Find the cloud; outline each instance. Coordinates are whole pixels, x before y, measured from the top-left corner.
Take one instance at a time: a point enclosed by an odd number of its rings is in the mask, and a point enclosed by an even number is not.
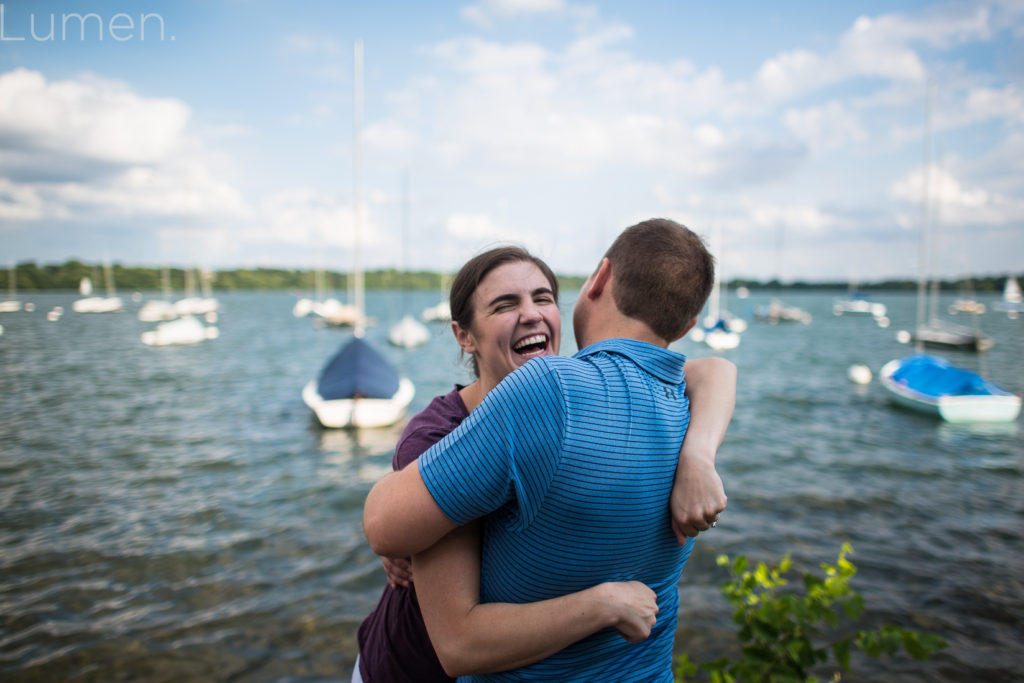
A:
[[[143,98],[134,94],[123,84],[88,76],[72,81],[47,82],[41,73],[20,68],[0,76],[0,141],[4,152],[13,149],[31,154],[40,153],[59,163],[62,158],[76,161],[81,168],[88,167],[82,161],[103,165],[151,164],[160,162],[175,152],[181,142],[190,111],[184,103],[170,98]]]
[[[531,15],[563,12],[568,8],[565,0],[482,0],[476,4],[464,6],[460,9],[460,15],[464,20],[481,28],[489,28],[498,20],[521,15]]]
[[[399,122],[392,120],[383,120],[374,122],[364,127],[362,133],[362,140],[368,147],[384,152],[393,152],[411,149],[418,142],[418,137],[415,131]]]
[[[851,145],[861,144],[869,139],[869,135],[858,117],[841,102],[831,101],[824,105],[800,109],[789,109],[784,114],[785,125],[794,137],[804,142],[812,151],[826,151]]]
[[[177,99],[141,97],[121,83],[86,75],[73,80],[48,82],[40,72],[18,69],[0,75],[0,195],[3,199],[2,217],[8,221],[29,221],[82,219],[201,216],[216,218],[247,216],[246,204],[239,192],[216,175],[203,158],[202,144],[185,134],[190,109]]]

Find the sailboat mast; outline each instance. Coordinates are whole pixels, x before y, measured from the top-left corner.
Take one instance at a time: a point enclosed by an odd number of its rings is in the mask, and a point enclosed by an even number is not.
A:
[[[361,242],[361,143],[362,109],[363,44],[361,40],[356,40],[354,48],[354,63],[353,132],[353,252],[354,304],[357,310],[357,317],[355,327],[355,336],[362,336],[364,329],[364,287],[360,248]]]
[[[931,81],[927,88],[927,113],[923,149],[924,164],[923,168],[921,214],[921,231],[919,249],[918,297],[917,304],[917,335],[916,349],[918,353],[923,352],[923,342],[920,337],[920,331],[925,323],[925,317],[927,289],[929,214],[932,122],[933,93]]]

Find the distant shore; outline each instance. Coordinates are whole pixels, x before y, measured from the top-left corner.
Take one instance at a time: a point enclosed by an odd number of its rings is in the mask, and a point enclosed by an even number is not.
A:
[[[132,266],[113,264],[110,269],[114,285],[121,291],[160,291],[165,285],[172,290],[183,291],[187,284],[197,290],[204,284],[214,291],[244,291],[259,290],[314,291],[318,285],[325,291],[345,290],[348,286],[348,273],[341,271],[318,271],[305,269],[253,268],[210,270]],[[14,266],[16,291],[77,290],[83,277],[91,278],[94,288],[101,289],[106,285],[103,265],[72,260],[59,264],[39,265],[31,260]],[[402,271],[391,268],[365,271],[365,288],[383,290],[446,290],[452,274],[427,271]],[[759,290],[791,290],[822,289],[848,291],[851,283],[844,281],[764,281],[736,278],[724,283],[731,289],[745,287],[752,292]],[[1022,272],[943,280],[939,282],[940,290],[989,295],[1001,293],[1008,276],[1024,279]],[[857,283],[857,291],[914,291],[918,286],[917,279],[887,279]],[[585,274],[558,274],[562,285],[567,289],[579,288],[587,278]],[[0,280],[9,288],[8,275]]]

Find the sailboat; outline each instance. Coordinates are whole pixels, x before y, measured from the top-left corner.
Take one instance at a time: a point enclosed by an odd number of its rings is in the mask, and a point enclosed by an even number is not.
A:
[[[961,295],[947,308],[950,315],[966,314],[973,315],[980,315],[985,313],[987,309],[985,304],[977,300],[974,296],[974,290],[972,281],[969,278],[966,283],[961,286]]]
[[[209,283],[211,274],[198,270],[194,271],[189,267],[185,271],[185,297],[173,303],[176,313],[181,316],[194,315],[200,315],[205,316],[208,322],[215,322],[219,308],[219,301],[213,297]],[[195,282],[197,275],[199,280],[201,295],[197,296]]]
[[[771,324],[788,323],[794,323],[809,324],[812,320],[812,315],[808,312],[798,307],[786,304],[777,298],[773,298],[769,304],[756,307],[754,310],[754,316],[756,320],[767,322]]]
[[[170,301],[171,293],[169,270],[164,265],[161,269],[161,286],[163,295],[163,299],[152,299],[145,302],[138,312],[137,316],[140,321],[149,322],[157,322],[173,320],[178,316],[174,303]]]
[[[109,263],[104,263],[104,274],[107,296],[90,296],[92,289],[91,281],[80,283],[80,290],[83,294],[84,298],[72,302],[72,310],[79,313],[104,313],[119,312],[123,310],[123,303],[120,297],[116,296],[112,270]]]
[[[9,292],[8,299],[4,301],[0,301],[0,313],[15,312],[22,310],[22,302],[16,296],[16,275],[15,266],[12,264],[9,268],[8,282],[9,286]]]
[[[389,426],[401,419],[416,392],[409,378],[401,377],[392,365],[364,337],[364,308],[363,275],[360,259],[361,197],[360,177],[361,163],[362,71],[362,42],[357,40],[354,50],[354,93],[353,206],[354,303],[359,313],[352,338],[332,356],[316,378],[306,384],[302,392],[303,400],[323,426],[328,428],[357,427],[372,428]]]
[[[833,302],[833,314],[837,316],[848,314],[863,316],[870,315],[880,327],[888,327],[889,321],[886,316],[887,308],[883,303],[870,301],[866,294],[858,290],[856,283],[851,280],[848,290],[848,296],[844,299],[838,299]]]
[[[1010,319],[1016,319],[1024,309],[1024,298],[1022,294],[1021,288],[1017,281],[1013,276],[1009,276],[1005,282],[1002,301],[998,302],[995,307],[998,310],[1007,313]]]
[[[932,94],[929,89],[928,132],[926,136],[924,174],[922,185],[921,247],[919,261],[917,350],[915,354],[887,362],[880,370],[880,380],[892,403],[938,417],[949,422],[1008,422],[1016,419],[1021,409],[1021,396],[1014,394],[986,379],[976,372],[955,366],[940,357],[923,353],[925,338],[919,333],[925,328],[922,324],[925,315],[927,242],[928,238],[930,189],[931,101]]]
[[[388,339],[391,344],[403,348],[414,348],[427,342],[430,337],[430,331],[420,322],[407,312],[402,319],[390,329]],[[407,174],[403,172],[402,179],[402,266],[401,273],[407,273],[408,227],[408,181]],[[407,299],[407,294],[403,294],[403,299]]]
[[[205,325],[192,315],[186,315],[179,318],[159,323],[154,330],[146,331],[141,334],[141,341],[148,346],[163,346],[195,344],[206,340],[215,339],[220,335],[217,327],[213,325]]]
[[[717,351],[737,349],[741,339],[740,331],[734,323],[727,318],[721,310],[721,279],[717,268],[716,270],[715,281],[708,302],[709,309],[708,314],[703,321],[703,327],[692,331],[691,336],[695,341],[702,342],[712,349]]]
[[[930,347],[947,347],[965,351],[980,352],[987,351],[995,344],[991,338],[981,333],[977,326],[977,319],[974,326],[956,324],[940,318],[938,313],[939,285],[937,278],[930,281],[930,293],[927,298],[929,314],[925,323],[923,317],[919,317],[916,328],[910,336],[911,340]],[[927,238],[928,242],[926,247],[932,251],[923,253],[934,253],[936,237],[933,227]],[[928,191],[931,163],[929,162],[925,172],[924,188]],[[942,194],[941,191],[934,209],[937,216],[941,207]],[[923,312],[924,303],[919,299],[919,314]],[[938,219],[929,221],[929,227],[938,224]],[[923,211],[926,217],[931,207],[926,205]],[[899,340],[906,339],[906,334],[897,336]],[[932,198],[926,197],[925,202],[930,202]]]

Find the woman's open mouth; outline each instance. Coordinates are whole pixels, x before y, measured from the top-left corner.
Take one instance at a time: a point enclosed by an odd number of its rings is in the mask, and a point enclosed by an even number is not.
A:
[[[544,334],[534,334],[524,338],[513,345],[513,351],[526,358],[542,355],[548,349],[548,336]]]

